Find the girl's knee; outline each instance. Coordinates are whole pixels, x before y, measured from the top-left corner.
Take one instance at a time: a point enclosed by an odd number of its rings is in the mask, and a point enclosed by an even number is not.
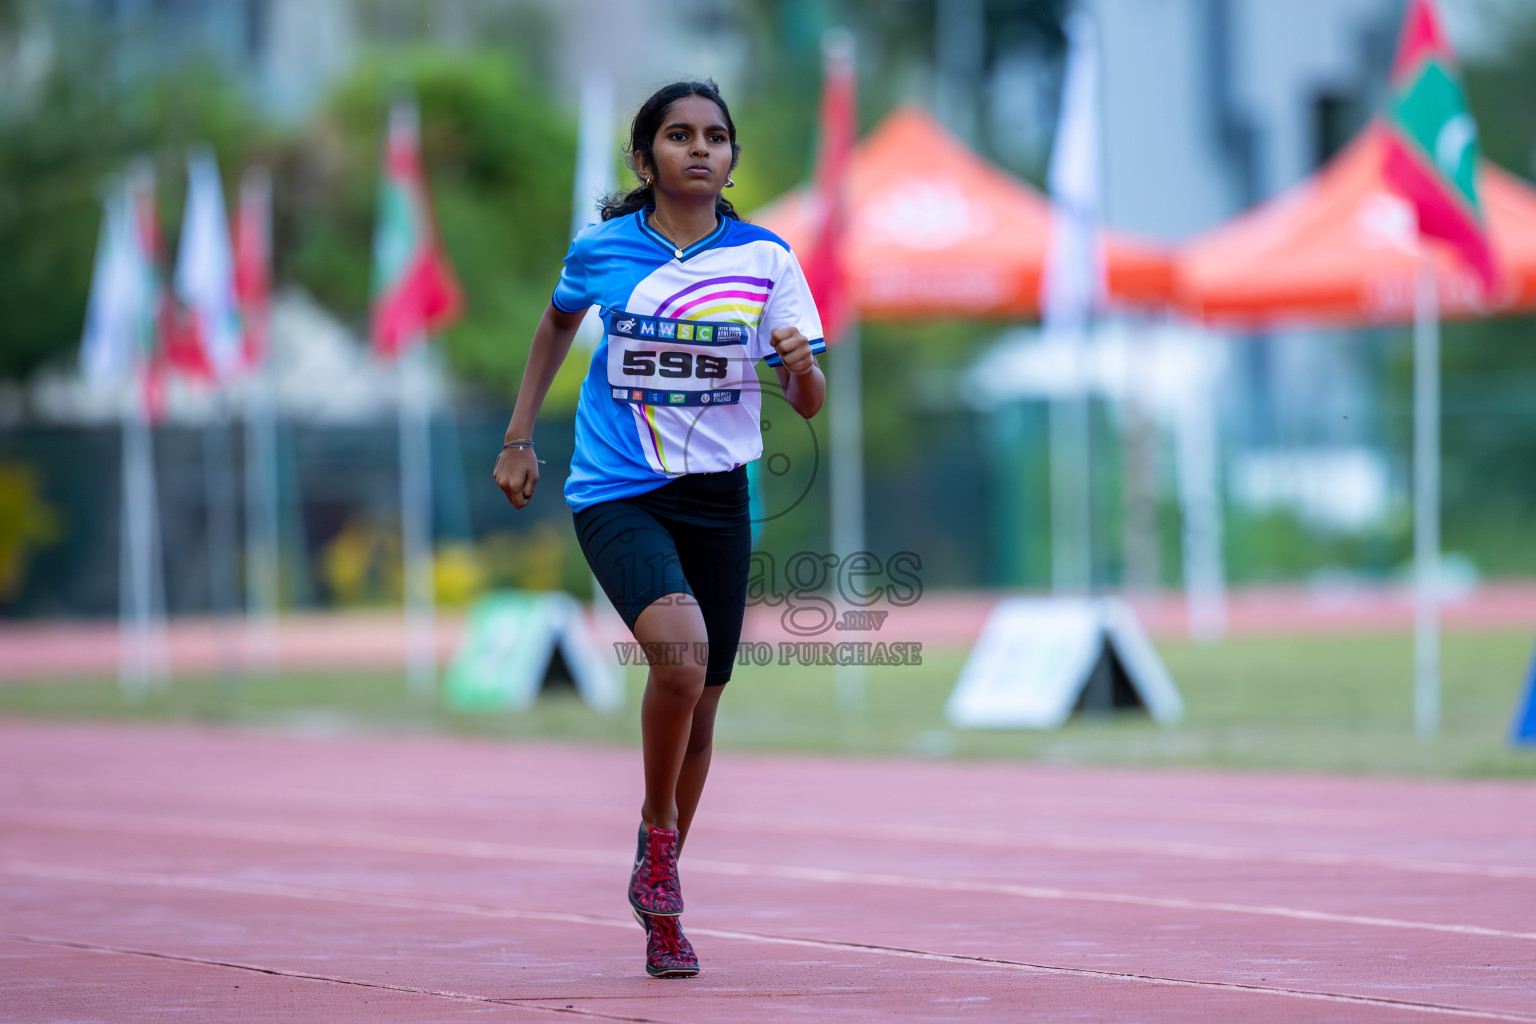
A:
[[[705,678],[705,666],[693,664],[692,659],[685,658],[676,660],[663,660],[653,661],[650,670],[650,684],[668,695],[697,697],[703,691]]]

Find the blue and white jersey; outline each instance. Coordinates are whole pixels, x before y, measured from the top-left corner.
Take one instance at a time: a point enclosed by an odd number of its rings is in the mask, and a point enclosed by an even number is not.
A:
[[[770,342],[773,328],[796,327],[811,341],[814,353],[825,349],[820,320],[798,260],[781,239],[764,229],[723,217],[714,232],[681,251],[647,224],[645,210],[585,228],[573,241],[552,300],[561,311],[576,312],[597,304],[605,328],[579,396],[571,472],[565,487],[566,502],[575,512],[597,503],[642,494],[684,474],[727,471],[758,458],[762,452],[759,382],[754,367],[759,360],[781,363]]]

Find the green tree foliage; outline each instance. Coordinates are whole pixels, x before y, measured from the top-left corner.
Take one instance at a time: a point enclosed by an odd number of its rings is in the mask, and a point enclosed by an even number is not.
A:
[[[551,99],[510,59],[501,55],[420,51],[377,55],[363,62],[342,84],[311,125],[285,176],[290,190],[282,206],[279,277],[305,285],[326,305],[359,325],[366,323],[370,290],[372,232],[387,106],[392,96],[407,89],[417,97],[421,117],[423,155],[442,240],[466,290],[466,316],[447,332],[447,352],[459,376],[510,396],[516,391],[534,328],[550,297],[568,241],[575,148],[574,122],[565,105]],[[552,396],[552,408],[571,403],[581,374],[566,371]]]

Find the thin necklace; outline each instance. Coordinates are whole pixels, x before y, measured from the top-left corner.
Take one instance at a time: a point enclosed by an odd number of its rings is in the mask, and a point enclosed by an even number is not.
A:
[[[651,226],[675,245],[674,256],[680,260],[683,256],[684,250],[706,237],[714,230],[713,226],[684,245],[678,245],[672,233],[660,225],[657,213],[653,208],[650,215]]]

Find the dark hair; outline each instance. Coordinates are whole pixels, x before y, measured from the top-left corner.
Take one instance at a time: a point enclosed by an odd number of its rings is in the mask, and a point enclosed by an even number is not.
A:
[[[736,140],[736,130],[727,106],[713,80],[695,81],[688,80],[676,82],[658,89],[639,108],[632,122],[626,160],[627,165],[639,176],[635,156],[643,157],[654,169],[653,145],[667,112],[675,102],[690,96],[698,96],[716,103],[723,117],[731,145],[731,170],[735,168],[739,159],[740,147]],[[642,181],[640,185],[626,193],[617,191],[603,198],[601,206],[601,216],[604,221],[654,206],[654,190]],[[732,204],[722,196],[717,197],[717,212],[726,217],[740,219]]]

